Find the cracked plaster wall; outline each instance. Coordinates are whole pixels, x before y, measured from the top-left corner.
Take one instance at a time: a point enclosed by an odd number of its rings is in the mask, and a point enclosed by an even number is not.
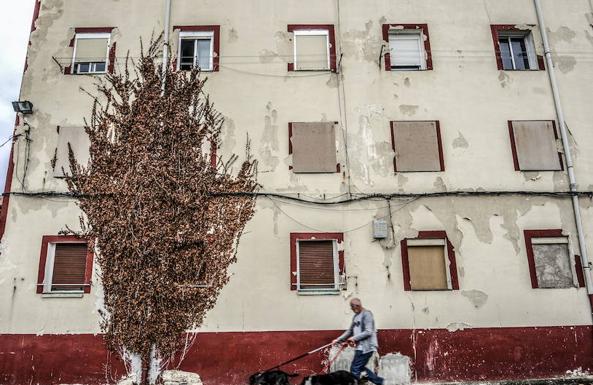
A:
[[[546,72],[497,72],[488,24],[512,23],[519,25],[537,23],[530,0],[461,0],[457,2],[396,0],[341,1],[341,26],[337,33],[338,53],[342,52],[343,74],[308,74],[286,73],[293,45],[286,24],[337,24],[335,3],[325,0],[267,0],[222,2],[201,0],[199,10],[191,0],[176,0],[171,25],[221,24],[221,72],[209,74],[208,92],[226,118],[221,153],[243,155],[247,131],[251,137],[253,153],[261,160],[259,180],[265,190],[317,198],[339,196],[348,191],[348,172],[353,192],[413,192],[471,190],[566,190],[565,173],[518,173],[513,170],[506,120],[555,118]],[[542,292],[531,289],[522,233],[523,229],[562,228],[576,244],[570,202],[566,199],[515,197],[482,198],[452,197],[391,202],[395,238],[373,243],[370,223],[374,217],[387,217],[386,201],[363,202],[337,207],[310,207],[262,198],[240,244],[239,261],[232,269],[233,277],[202,329],[209,331],[252,330],[332,329],[347,327],[350,315],[345,302],[350,294],[360,296],[376,316],[379,328],[441,328],[586,324],[591,322],[585,292],[574,288]],[[163,26],[160,1],[81,1],[66,8],[64,0],[45,0],[33,36],[21,98],[32,100],[38,110],[29,118],[32,140],[27,185],[30,190],[62,190],[63,182],[51,177],[51,162],[57,142],[56,125],[80,126],[90,107],[90,100],[81,89],[92,90],[93,78],[61,75],[52,58],[72,55],[68,44],[76,26],[116,26],[117,56],[137,55],[140,35],[146,40]],[[97,304],[101,300],[98,286],[81,299],[47,299],[35,294],[41,237],[78,224],[78,211],[73,203],[58,199],[11,198],[0,263],[0,331],[14,333],[98,332]],[[575,59],[574,65],[560,62],[558,76],[575,155],[577,177],[582,189],[593,189],[593,153],[581,147],[593,142],[593,112],[586,104],[588,92],[582,85],[593,82],[593,72],[585,54],[593,49],[592,14],[585,0],[564,1],[562,7],[552,0],[543,1],[554,54]],[[289,232],[344,232],[348,289],[339,296],[299,296],[289,290]],[[445,230],[456,250],[460,292],[403,292],[399,241],[423,230]],[[440,120],[446,173],[393,173],[389,122],[393,120]],[[336,137],[341,174],[296,175],[289,171],[288,125],[292,121],[339,121]],[[422,72],[385,72],[379,58],[382,23],[428,23],[435,70]],[[593,212],[590,199],[581,200],[586,232],[593,233]],[[22,159],[24,148],[19,141],[14,159]],[[266,316],[269,307],[275,307],[275,317]],[[131,18],[152,23],[130,23]],[[15,179],[23,170],[15,167]],[[249,290],[250,296],[235,295]]]

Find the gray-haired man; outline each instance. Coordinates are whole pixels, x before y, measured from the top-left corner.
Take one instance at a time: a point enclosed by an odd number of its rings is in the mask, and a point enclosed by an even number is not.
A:
[[[342,343],[346,341],[354,343],[356,346],[355,355],[351,365],[350,371],[357,379],[361,379],[361,373],[365,370],[368,380],[377,385],[383,385],[384,379],[378,376],[372,371],[366,368],[367,363],[378,348],[377,332],[374,321],[373,314],[368,310],[363,308],[360,299],[354,297],[350,302],[350,306],[354,314],[350,327],[339,337],[332,342],[335,343]]]

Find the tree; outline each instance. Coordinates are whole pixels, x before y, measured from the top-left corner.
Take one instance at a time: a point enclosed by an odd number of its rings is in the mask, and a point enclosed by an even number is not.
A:
[[[70,149],[71,176],[67,180],[69,190],[79,198],[82,231],[77,233],[88,239],[95,250],[104,292],[105,309],[102,326],[108,346],[116,350],[124,349],[142,358],[142,383],[154,382],[154,376],[148,377],[148,367],[171,358],[180,349],[186,330],[200,326],[208,310],[213,307],[222,288],[228,281],[228,268],[236,259],[236,249],[243,229],[254,213],[256,182],[256,162],[250,158],[247,144],[247,156],[235,175],[230,171],[235,155],[227,161],[212,162],[212,147],[219,143],[223,119],[204,92],[205,81],[197,69],[190,71],[173,71],[170,62],[162,73],[157,58],[162,39],[157,39],[135,63],[126,58],[124,73],[108,75],[98,83],[90,120],[85,128],[90,140],[90,159],[86,168],[77,164]]]

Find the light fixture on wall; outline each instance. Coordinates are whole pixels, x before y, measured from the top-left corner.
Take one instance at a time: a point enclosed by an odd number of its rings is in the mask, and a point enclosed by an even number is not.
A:
[[[33,112],[33,104],[29,101],[16,101],[11,103],[15,112],[24,114],[25,115],[32,114]]]

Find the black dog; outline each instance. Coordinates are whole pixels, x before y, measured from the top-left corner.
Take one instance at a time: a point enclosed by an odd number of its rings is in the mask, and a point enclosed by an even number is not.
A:
[[[290,385],[289,378],[298,376],[298,374],[290,374],[280,370],[274,370],[272,371],[261,372],[251,375],[249,378],[249,385]]]
[[[319,375],[309,376],[305,377],[300,385],[357,385],[358,383],[357,379],[349,371],[340,370],[332,373]]]

